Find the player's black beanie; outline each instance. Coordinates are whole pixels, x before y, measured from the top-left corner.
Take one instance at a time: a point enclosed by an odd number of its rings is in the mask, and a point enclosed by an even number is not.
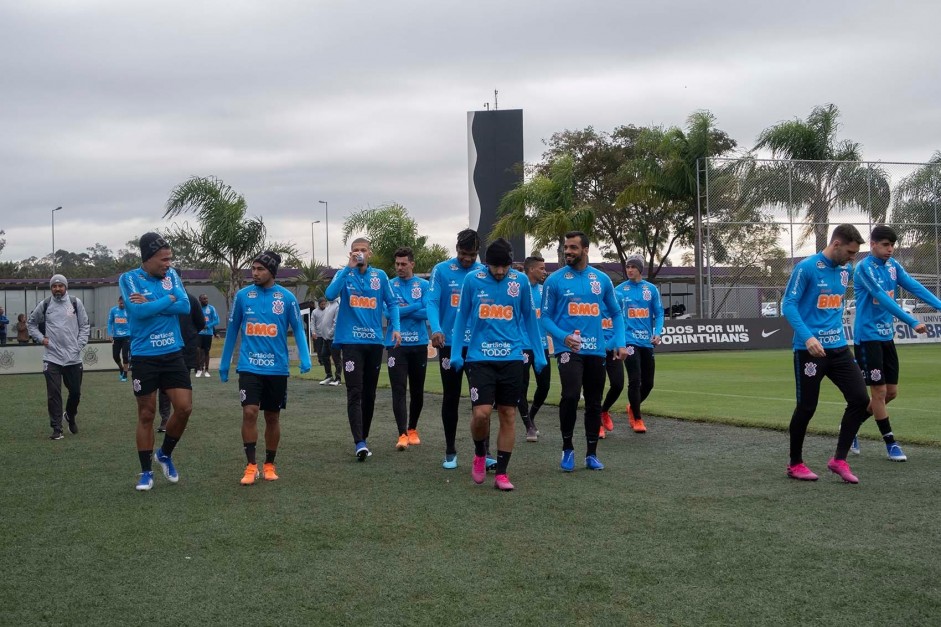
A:
[[[161,249],[170,247],[169,243],[160,235],[154,232],[148,232],[141,236],[140,241],[140,245],[142,262],[145,262]]]
[[[512,245],[506,239],[500,238],[490,244],[486,251],[485,258],[486,263],[490,265],[501,266],[508,266],[512,264],[513,258],[513,252]]]
[[[276,276],[282,259],[280,255],[272,251],[264,251],[257,256],[253,261],[259,263],[269,270],[273,277]]]

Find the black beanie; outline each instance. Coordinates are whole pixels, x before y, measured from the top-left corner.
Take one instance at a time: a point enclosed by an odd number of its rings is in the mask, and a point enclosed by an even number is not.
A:
[[[141,236],[140,241],[142,263],[146,261],[154,255],[161,249],[170,247],[169,243],[161,236],[157,233],[153,232],[148,232]]]
[[[259,263],[269,270],[273,277],[276,276],[282,259],[280,255],[272,251],[264,251],[257,256],[253,261]]]
[[[501,266],[508,266],[512,264],[513,258],[513,254],[512,245],[506,239],[500,238],[490,244],[485,255],[485,262],[490,265]]]

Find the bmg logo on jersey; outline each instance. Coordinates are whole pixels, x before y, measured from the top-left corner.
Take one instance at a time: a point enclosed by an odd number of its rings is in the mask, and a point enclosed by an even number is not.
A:
[[[838,309],[842,308],[842,295],[838,294],[819,294],[817,302],[817,309]]]
[[[245,336],[268,337],[278,337],[278,328],[276,324],[269,324],[248,322],[245,326]]]
[[[568,315],[573,316],[600,316],[600,308],[598,303],[586,303],[570,302],[568,306]]]
[[[482,319],[509,320],[513,320],[513,307],[509,305],[485,304],[479,304],[478,317]]]
[[[354,295],[350,295],[350,305],[352,308],[375,309],[377,308],[377,299],[374,297],[367,297]]]
[[[452,293],[451,296],[450,302],[451,306],[455,308],[459,307],[460,301],[460,293]]]
[[[629,308],[627,311],[627,317],[630,319],[645,319],[650,318],[650,312],[648,308]]]

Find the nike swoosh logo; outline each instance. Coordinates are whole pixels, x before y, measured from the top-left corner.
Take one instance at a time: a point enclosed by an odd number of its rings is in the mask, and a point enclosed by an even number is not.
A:
[[[781,330],[779,329],[775,329],[775,330],[768,332],[762,330],[761,334],[763,338],[765,338],[769,337],[775,333],[776,333]]]

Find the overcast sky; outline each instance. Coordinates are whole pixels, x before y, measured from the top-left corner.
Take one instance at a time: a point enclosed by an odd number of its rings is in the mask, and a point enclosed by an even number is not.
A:
[[[710,109],[722,127],[747,150],[766,126],[808,114],[815,105],[833,102],[842,110],[841,137],[861,142],[865,159],[888,161],[924,161],[941,148],[941,46],[937,32],[941,10],[938,2],[672,2],[517,0],[461,2],[446,0],[398,2],[243,1],[0,0],[0,183],[6,261],[51,252],[50,209],[64,206],[56,215],[56,247],[79,252],[99,241],[117,251],[129,239],[165,224],[160,220],[170,189],[193,175],[219,177],[245,196],[251,214],[263,216],[273,239],[292,240],[309,255],[313,219],[317,257],[324,259],[326,237],[323,199],[329,202],[330,253],[334,265],[342,261],[341,223],[351,211],[392,201],[403,204],[431,239],[453,250],[454,234],[468,223],[467,111],[482,109],[498,88],[500,109],[523,108],[526,161],[538,161],[552,132],[589,126],[608,131],[622,124],[680,126],[694,109]]]

